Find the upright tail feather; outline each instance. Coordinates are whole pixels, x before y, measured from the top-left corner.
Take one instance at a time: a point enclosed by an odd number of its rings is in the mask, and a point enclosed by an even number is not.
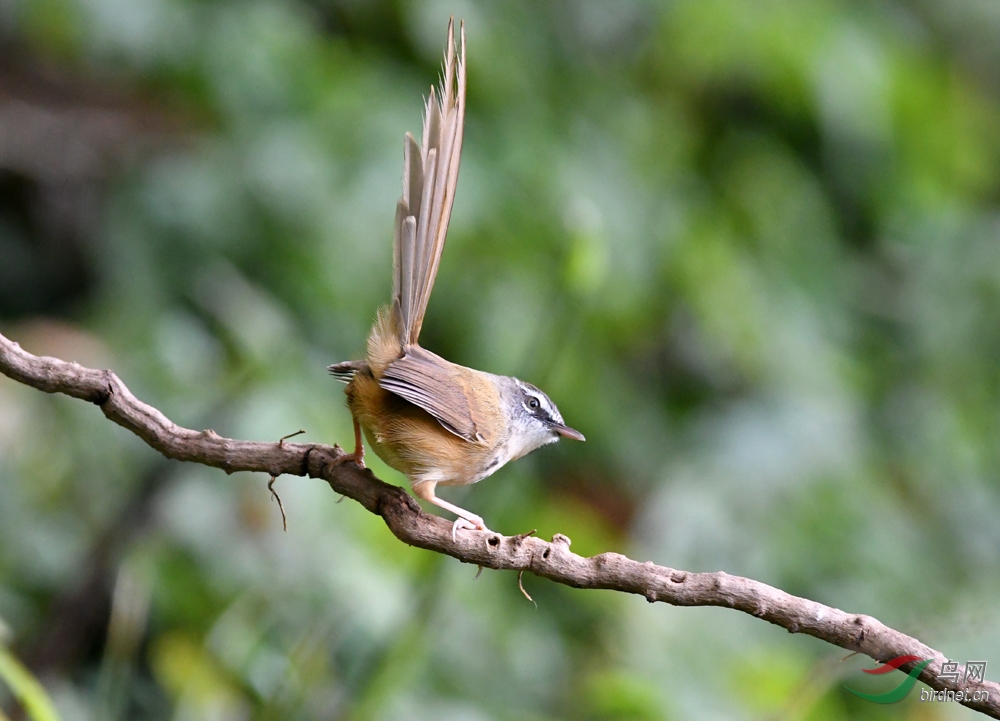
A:
[[[421,147],[409,132],[405,135],[403,193],[397,205],[394,244],[394,295],[393,310],[399,317],[400,344],[404,348],[417,342],[443,249],[455,194],[464,129],[466,85],[464,26],[460,26],[461,46],[456,48],[453,17],[449,26],[443,78],[439,91],[432,88],[426,103]]]

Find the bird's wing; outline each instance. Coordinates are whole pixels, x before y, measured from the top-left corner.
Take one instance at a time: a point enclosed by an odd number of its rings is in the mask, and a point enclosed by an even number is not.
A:
[[[443,78],[439,91],[432,88],[426,104],[421,147],[409,132],[404,139],[403,193],[397,205],[394,244],[394,296],[393,311],[399,315],[400,344],[404,348],[417,342],[444,246],[456,188],[463,137],[466,87],[464,26],[460,28],[461,46],[456,48],[453,18],[449,26]]]
[[[379,380],[380,386],[414,404],[431,414],[447,430],[471,442],[486,444],[489,426],[484,420],[481,404],[476,402],[468,383],[475,372],[452,363],[418,346],[411,346],[403,357],[390,364],[383,372]]]

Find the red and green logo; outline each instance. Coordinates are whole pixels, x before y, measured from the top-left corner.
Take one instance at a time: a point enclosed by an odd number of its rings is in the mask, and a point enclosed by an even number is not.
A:
[[[885,674],[898,669],[902,665],[916,661],[920,661],[909,672],[906,678],[892,690],[879,694],[870,694],[861,692],[846,686],[844,688],[859,697],[868,701],[881,704],[889,704],[899,702],[908,695],[916,683],[919,675],[934,659],[925,659],[912,655],[902,655],[894,658],[882,665],[872,669],[862,669],[864,673],[876,675]]]

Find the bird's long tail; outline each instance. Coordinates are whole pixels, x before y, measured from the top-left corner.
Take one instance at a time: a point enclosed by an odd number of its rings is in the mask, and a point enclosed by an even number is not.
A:
[[[404,162],[403,193],[397,205],[394,244],[394,297],[392,311],[398,318],[399,341],[403,350],[417,342],[442,253],[454,199],[463,137],[466,87],[464,26],[460,26],[460,46],[456,47],[453,17],[449,26],[443,78],[439,90],[432,88],[426,104],[421,145],[407,132],[404,142]]]

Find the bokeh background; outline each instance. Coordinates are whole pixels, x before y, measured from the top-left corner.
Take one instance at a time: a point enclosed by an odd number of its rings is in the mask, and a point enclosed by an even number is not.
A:
[[[403,132],[420,130],[421,100],[438,76],[449,14],[467,21],[469,94],[465,150],[452,226],[422,341],[454,362],[527,379],[546,389],[588,443],[549,446],[474,487],[442,492],[503,532],[565,533],[583,555],[612,550],[679,568],[743,574],[842,609],[870,614],[960,660],[987,660],[986,679],[1000,679],[1000,4],[988,0],[567,2],[284,0],[3,0],[0,4],[0,330],[30,351],[114,369],[136,394],[182,425],[270,441],[303,428],[303,441],[350,443],[350,418],[326,364],[359,356],[377,306],[389,299],[393,208],[400,189]],[[276,484],[288,513],[287,534],[261,477],[166,461],[89,405],[0,380],[0,624],[4,653],[27,665],[65,720],[172,719],[948,719],[974,716],[953,704],[868,704],[842,689],[888,690],[903,677],[864,678],[871,661],[728,610],[670,608],[618,593],[573,590],[527,575],[537,608],[519,593],[516,574],[484,571],[397,542],[378,519],[317,481],[283,476]],[[0,685],[0,711],[13,719],[28,718],[5,679]],[[375,473],[394,483],[404,480],[370,456]]]

